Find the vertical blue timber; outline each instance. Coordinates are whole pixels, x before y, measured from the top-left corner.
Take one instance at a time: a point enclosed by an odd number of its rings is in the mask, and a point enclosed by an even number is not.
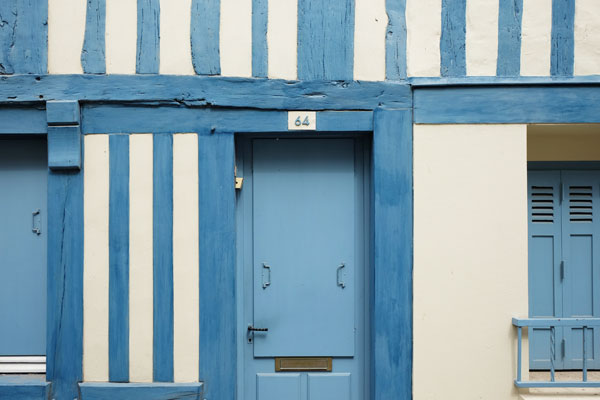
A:
[[[413,151],[412,128],[412,113],[411,109],[397,110],[376,109],[374,116],[373,155],[373,222],[374,227],[373,240],[373,280],[371,309],[371,349],[372,353],[371,384],[371,399],[376,400],[392,399],[412,399],[412,318],[413,292],[413,190],[412,157]]]
[[[303,80],[353,80],[355,8],[353,0],[298,0],[298,79]]]
[[[574,30],[575,0],[552,0],[552,22],[551,45],[551,76],[569,76],[573,75],[574,59]]]
[[[523,0],[500,0],[499,7],[499,18],[497,72],[497,76],[520,76],[520,71],[521,36],[522,30]]]
[[[47,1],[27,0],[1,0],[0,5],[0,74],[47,74],[47,39],[48,33],[47,29],[48,7]]]
[[[232,133],[213,133],[206,131],[198,133],[199,152],[199,304],[200,325],[199,330],[199,380],[207,383],[205,394],[207,399],[234,399],[236,394],[236,337],[235,254],[235,233],[234,152],[234,137]]]
[[[136,72],[142,74],[155,74],[159,73],[160,48],[160,0],[138,0],[137,7],[137,43],[136,66]]]
[[[388,24],[386,34],[386,79],[391,80],[399,80],[406,79],[407,75],[406,69],[407,33],[405,12],[406,10],[406,0],[386,0],[386,6],[388,18]]]
[[[466,0],[442,0],[442,28],[440,45],[441,65],[441,76],[458,77],[466,75]]]
[[[252,73],[254,77],[267,77],[268,71],[268,50],[267,45],[268,11],[268,0],[253,0],[252,5]]]
[[[153,285],[154,294],[153,347],[153,376],[155,382],[173,382],[173,245],[173,136],[169,134],[155,134],[153,152]]]
[[[220,75],[220,69],[219,34],[220,24],[220,0],[193,0],[192,4],[191,19],[191,37],[192,61],[195,72],[199,75]]]
[[[110,200],[109,215],[109,382],[129,382],[129,208],[129,135],[110,135],[109,140],[109,160],[110,182],[109,196]]]
[[[105,52],[105,32],[106,10],[106,0],[87,0],[86,22],[85,37],[81,57],[82,66],[85,73],[102,74],[106,73]]]
[[[48,268],[47,293],[48,297],[47,312],[47,345],[46,380],[52,383],[52,399],[72,399],[78,396],[77,382],[82,381],[83,323],[83,172],[66,171],[49,171],[48,182]]]

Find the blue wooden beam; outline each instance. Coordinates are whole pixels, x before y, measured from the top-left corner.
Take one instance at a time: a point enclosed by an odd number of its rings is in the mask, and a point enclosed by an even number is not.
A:
[[[106,72],[105,51],[105,32],[106,10],[106,0],[87,0],[86,23],[84,42],[81,57],[82,68],[85,73],[98,74],[103,74]]]
[[[45,380],[45,376],[25,375],[2,375],[0,378],[0,399],[21,400],[48,400],[50,394],[51,384]]]
[[[252,72],[253,76],[263,78],[267,77],[268,69],[267,27],[268,23],[268,0],[252,0]]]
[[[63,169],[77,169],[81,168],[81,143],[80,116],[79,103],[76,101],[49,101],[46,105],[48,129],[48,133],[47,137],[48,141],[48,164],[49,168],[54,170]]]
[[[195,400],[203,400],[203,383],[196,383],[112,383],[80,383],[79,386],[81,395],[80,400],[103,400],[107,399],[116,400],[174,400],[178,399]]]
[[[67,75],[31,76],[17,75],[19,76],[0,76],[0,103],[38,102],[46,100],[78,99],[82,101],[98,101],[125,102],[138,101],[191,106],[238,107],[258,109],[371,110],[381,105],[393,107],[410,107],[412,97],[410,87],[404,83],[384,82],[317,81],[305,82],[290,82],[279,80],[192,76],[163,76],[87,75]]]
[[[551,43],[551,75],[566,76],[573,75],[574,61],[574,34],[575,0],[552,0],[552,20]]]
[[[386,6],[388,18],[388,22],[386,38],[386,78],[389,80],[399,80],[406,79],[407,75],[406,69],[407,67],[406,60],[407,48],[407,38],[406,17],[405,13],[406,9],[406,0],[386,0]]]
[[[600,86],[579,86],[561,85],[559,86],[500,86],[440,87],[419,88],[414,91],[414,117],[416,123],[433,124],[443,124],[464,123],[468,124],[487,123],[600,123],[600,115],[597,106],[600,102]]]
[[[193,0],[191,14],[191,35],[192,61],[196,74],[201,75],[220,75],[220,49],[219,40],[220,18],[220,0]]]
[[[0,5],[0,74],[47,74],[47,55],[48,31],[47,27],[48,13],[48,2],[35,0],[1,0]]]
[[[13,107],[0,107],[0,134],[46,134],[47,130],[46,111],[40,107],[29,107],[25,106],[21,107]]]
[[[139,74],[155,74],[159,73],[160,57],[160,0],[138,0],[137,5],[137,41],[136,72]]]
[[[522,19],[523,9],[523,0],[500,0],[499,5],[498,36],[498,48],[497,71],[497,76],[520,76],[520,70]]]
[[[442,76],[466,76],[466,0],[442,0],[442,30],[440,43],[441,71]]]
[[[412,113],[410,109],[398,110],[376,109],[374,117],[372,170],[373,178],[373,242],[371,320],[371,396],[372,400],[397,399],[412,399],[412,360],[413,258],[413,164]]]

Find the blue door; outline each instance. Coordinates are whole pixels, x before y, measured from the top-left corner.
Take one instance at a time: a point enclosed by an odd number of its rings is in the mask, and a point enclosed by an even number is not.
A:
[[[0,327],[0,356],[13,356],[46,355],[46,346],[46,220],[47,157],[45,140],[0,140]]]
[[[314,399],[343,400],[364,398],[365,378],[364,373],[366,338],[365,325],[366,239],[366,186],[363,144],[352,139],[256,139],[247,143],[244,158],[244,185],[240,199],[244,209],[246,233],[244,270],[245,296],[244,319],[247,330],[244,334],[244,400]],[[285,362],[293,367],[277,370],[276,365],[285,367]],[[330,372],[321,366],[331,362]]]
[[[600,291],[597,284],[600,280],[600,222],[597,211],[600,206],[600,171],[529,171],[529,311],[530,317],[600,317]],[[552,359],[556,369],[581,369],[583,352],[583,329],[556,328],[554,333],[549,329],[534,329],[530,334],[530,369],[550,369]],[[600,331],[589,328],[586,333],[586,348],[588,369],[600,369]]]

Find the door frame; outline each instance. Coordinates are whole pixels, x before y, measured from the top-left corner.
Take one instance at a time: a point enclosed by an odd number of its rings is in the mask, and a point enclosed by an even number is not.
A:
[[[314,134],[307,133],[293,134],[283,132],[279,133],[236,135],[235,140],[236,168],[236,177],[244,179],[241,190],[236,190],[236,278],[245,277],[247,271],[248,254],[252,251],[246,243],[252,242],[252,226],[246,226],[251,210],[244,210],[245,206],[252,203],[246,198],[242,198],[245,185],[252,185],[252,172],[245,169],[252,161],[252,155],[248,156],[254,139],[272,139],[277,138],[293,140],[298,139],[352,139],[359,147],[354,149],[354,158],[361,152],[362,162],[362,172],[363,196],[362,209],[364,233],[363,239],[364,245],[363,251],[364,267],[361,276],[355,276],[355,282],[362,278],[361,288],[364,299],[362,314],[362,318],[358,320],[363,325],[362,348],[358,352],[362,360],[360,368],[364,375],[363,390],[364,399],[369,399],[370,383],[370,374],[368,374],[370,363],[370,297],[372,269],[371,264],[371,242],[370,238],[372,225],[370,219],[373,211],[371,206],[372,188],[371,180],[372,170],[371,156],[372,138],[371,132],[329,132]],[[237,375],[238,399],[245,394],[246,359],[246,329],[248,321],[245,302],[248,286],[247,279],[236,279],[236,291],[237,331],[236,339],[237,347]],[[237,206],[241,203],[242,207]]]

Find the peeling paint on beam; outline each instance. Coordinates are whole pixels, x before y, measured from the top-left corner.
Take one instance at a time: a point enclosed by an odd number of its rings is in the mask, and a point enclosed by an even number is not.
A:
[[[102,101],[107,102],[148,102],[159,101],[176,102],[181,105],[198,106],[240,107],[257,109],[370,110],[382,105],[399,108],[410,107],[412,100],[410,88],[407,84],[391,82],[321,81],[295,82],[261,79],[188,76],[142,76],[106,75],[74,75],[30,76],[20,75],[18,76],[0,76],[0,103],[38,102],[46,100],[65,99],[76,99],[86,102]]]

